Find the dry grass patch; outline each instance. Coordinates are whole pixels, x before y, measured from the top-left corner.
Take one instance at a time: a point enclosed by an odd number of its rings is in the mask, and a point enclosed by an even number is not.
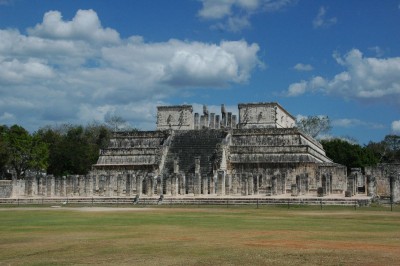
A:
[[[131,210],[102,210],[83,212],[79,209],[4,210],[0,212],[0,264],[27,265],[55,264],[60,265],[81,264],[156,265],[180,265],[184,264],[207,265],[213,264],[230,265],[263,265],[267,264],[284,265],[350,265],[392,265],[400,262],[400,213],[365,210],[327,210],[322,216],[319,210],[290,210],[278,208],[248,209],[204,208],[180,209],[162,208],[143,211]]]

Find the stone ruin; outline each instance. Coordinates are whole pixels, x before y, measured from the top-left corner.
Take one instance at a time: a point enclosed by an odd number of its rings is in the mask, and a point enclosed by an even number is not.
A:
[[[238,117],[221,105],[221,114],[210,113],[205,105],[202,114],[194,113],[191,105],[167,106],[159,106],[157,111],[157,131],[115,132],[107,148],[100,151],[99,159],[87,176],[30,176],[22,180],[14,179],[8,183],[0,184],[0,197],[89,197],[180,196],[192,197],[235,196],[317,196],[321,197],[329,195],[346,196],[362,195],[386,197],[392,195],[394,201],[400,201],[400,165],[383,165],[367,168],[364,176],[359,169],[353,169],[348,177],[346,167],[332,162],[326,155],[320,143],[295,127],[295,118],[277,103],[252,103],[238,105]]]

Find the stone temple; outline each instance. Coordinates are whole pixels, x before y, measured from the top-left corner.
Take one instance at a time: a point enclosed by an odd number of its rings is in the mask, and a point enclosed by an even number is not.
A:
[[[395,201],[400,200],[400,190],[399,165],[383,165],[367,169],[363,175],[360,169],[355,169],[348,175],[346,167],[335,163],[327,157],[321,143],[296,128],[295,118],[276,102],[238,104],[238,116],[230,112],[222,105],[220,114],[209,112],[205,105],[202,114],[194,113],[191,105],[159,106],[157,112],[157,129],[153,131],[116,132],[110,141],[108,148],[100,151],[99,159],[88,176],[70,176],[58,177],[50,176],[28,177],[23,180],[13,179],[7,190],[5,184],[0,190],[4,197],[138,197],[230,197],[277,197],[281,196],[294,197],[302,196],[315,197],[323,197],[331,195],[350,197],[356,195],[387,197],[393,195]]]

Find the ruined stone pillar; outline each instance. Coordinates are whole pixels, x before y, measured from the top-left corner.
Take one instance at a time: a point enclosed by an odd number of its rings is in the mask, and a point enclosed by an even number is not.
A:
[[[146,182],[147,180],[146,185],[147,185],[146,189],[146,192],[148,196],[153,196],[154,194],[155,180],[153,175],[152,174],[148,174],[146,177]]]
[[[226,127],[228,128],[232,128],[232,114],[233,113],[229,112],[227,114],[227,126]]]
[[[50,197],[54,197],[55,195],[55,179],[54,175],[49,175],[48,178],[50,180],[49,185],[50,183],[49,193],[50,191],[49,195]]]
[[[61,180],[61,184],[60,188],[61,186],[60,193],[61,191],[60,196],[65,196],[63,197],[67,196],[66,183],[66,176],[63,176]]]
[[[221,126],[222,128],[226,128],[227,121],[226,114],[225,106],[223,103],[221,106],[221,116],[222,114],[221,122]]]
[[[16,175],[13,174],[12,177],[12,188],[11,197],[18,197],[19,195],[19,190],[17,186],[18,184]]]
[[[215,113],[210,113],[210,117],[209,126],[210,129],[215,129]]]
[[[209,112],[206,105],[203,105],[203,110],[204,122],[204,126],[205,128],[209,128]]]
[[[259,176],[260,175],[256,174],[253,176],[254,182],[254,194],[257,195],[259,194]]]
[[[165,184],[166,185],[165,192],[166,192],[165,195],[170,196],[172,193],[171,188],[172,182],[171,178],[172,179],[171,175],[167,175],[169,176],[164,176],[165,179],[166,177]]]
[[[275,174],[273,177],[272,175],[271,186],[271,194],[273,195],[277,195],[277,177]]]
[[[232,184],[232,176],[227,174],[225,178],[225,193],[226,195],[230,195],[231,194]]]
[[[181,191],[181,195],[186,195],[187,193],[187,184],[186,177],[185,173],[181,173],[182,187]]]
[[[302,185],[301,187],[301,177],[300,175],[296,175],[296,191],[297,195],[295,196],[300,195]],[[293,192],[292,190],[292,194],[293,196]]]
[[[196,130],[200,129],[200,120],[199,113],[195,113],[194,116],[194,129]]]
[[[94,187],[93,184],[94,175],[91,172],[87,177],[87,178],[86,195],[89,196],[93,196]]]
[[[205,127],[205,119],[203,115],[201,115],[200,118],[200,129],[206,128]]]
[[[78,192],[80,197],[85,196],[85,187],[86,183],[85,180],[85,176],[82,176],[81,175],[77,176],[78,178],[79,188]]]
[[[237,116],[236,115],[232,115],[232,128],[236,128],[237,126]]]
[[[201,185],[202,183],[202,193],[203,195],[207,195],[208,193],[208,179],[207,175],[203,175]]]
[[[252,174],[248,174],[247,178],[248,184],[248,195],[253,195],[254,193],[254,178]]]
[[[44,177],[41,175],[39,175],[38,178],[38,189],[37,194],[41,196],[45,196],[45,190]]]
[[[390,188],[390,193],[392,202],[395,203],[400,201],[400,176],[398,173],[394,172],[389,176]]]
[[[215,180],[217,180],[217,174],[215,173],[214,175],[210,175],[209,187],[209,191],[208,191],[210,195],[215,195]]]
[[[173,196],[177,196],[178,194],[179,187],[177,174],[172,174],[171,177],[171,195]]]
[[[225,171],[219,170],[218,173],[218,182],[217,180],[218,186],[217,195],[220,196],[224,196],[225,194]]]
[[[367,191],[367,195],[373,197],[377,196],[376,195],[376,182],[375,177],[371,175],[367,175],[367,184],[368,182]]]
[[[247,196],[248,194],[249,188],[249,184],[248,179],[245,173],[244,175],[243,173],[242,178],[242,194],[243,196]]]
[[[220,116],[218,115],[216,115],[215,118],[215,129],[220,129],[220,124],[221,124],[220,120]]]
[[[142,185],[143,179],[142,175],[137,175],[136,178],[136,194],[140,196],[142,195]]]
[[[195,171],[194,182],[194,186],[193,190],[194,196],[197,196],[201,194],[201,180],[200,163],[200,157],[195,157]]]

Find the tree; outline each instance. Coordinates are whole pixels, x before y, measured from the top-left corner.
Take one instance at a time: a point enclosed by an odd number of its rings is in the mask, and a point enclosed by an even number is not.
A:
[[[400,136],[396,135],[388,135],[380,142],[370,142],[367,146],[368,149],[378,158],[380,163],[400,163]]]
[[[124,127],[126,126],[126,120],[125,120],[120,116],[113,114],[107,113],[104,118],[105,122],[109,127],[112,131],[116,132],[120,130]]]
[[[17,178],[21,178],[25,176],[27,170],[35,171],[36,172],[45,171],[48,165],[48,148],[46,144],[42,142],[38,135],[30,135],[22,126],[14,125],[5,132],[4,143],[7,156],[7,167],[8,167],[15,171]]]
[[[6,134],[7,136],[8,130],[9,130],[7,126],[3,125],[1,126],[0,127],[0,179],[6,178],[7,172],[7,164],[9,159],[9,155],[7,151]]]
[[[319,134],[326,133],[330,131],[332,127],[331,126],[330,120],[328,116],[307,116],[309,117],[304,117],[299,119],[297,122],[297,127],[302,131],[314,138],[318,136]]]
[[[39,133],[43,141],[47,143],[50,151],[48,173],[58,176],[73,174],[87,174],[90,170],[93,164],[96,163],[99,156],[99,150],[108,146],[109,139],[111,135],[110,129],[104,125],[93,123],[86,126],[86,127],[78,125],[62,125],[58,127],[46,127],[39,130]]]
[[[343,165],[347,166],[348,170],[355,167],[362,168],[360,167],[371,166],[375,165],[380,161],[373,152],[366,147],[363,147],[358,144],[350,143],[347,141],[340,139],[333,139],[329,140],[322,140],[321,143],[322,144],[327,156],[335,162]]]

